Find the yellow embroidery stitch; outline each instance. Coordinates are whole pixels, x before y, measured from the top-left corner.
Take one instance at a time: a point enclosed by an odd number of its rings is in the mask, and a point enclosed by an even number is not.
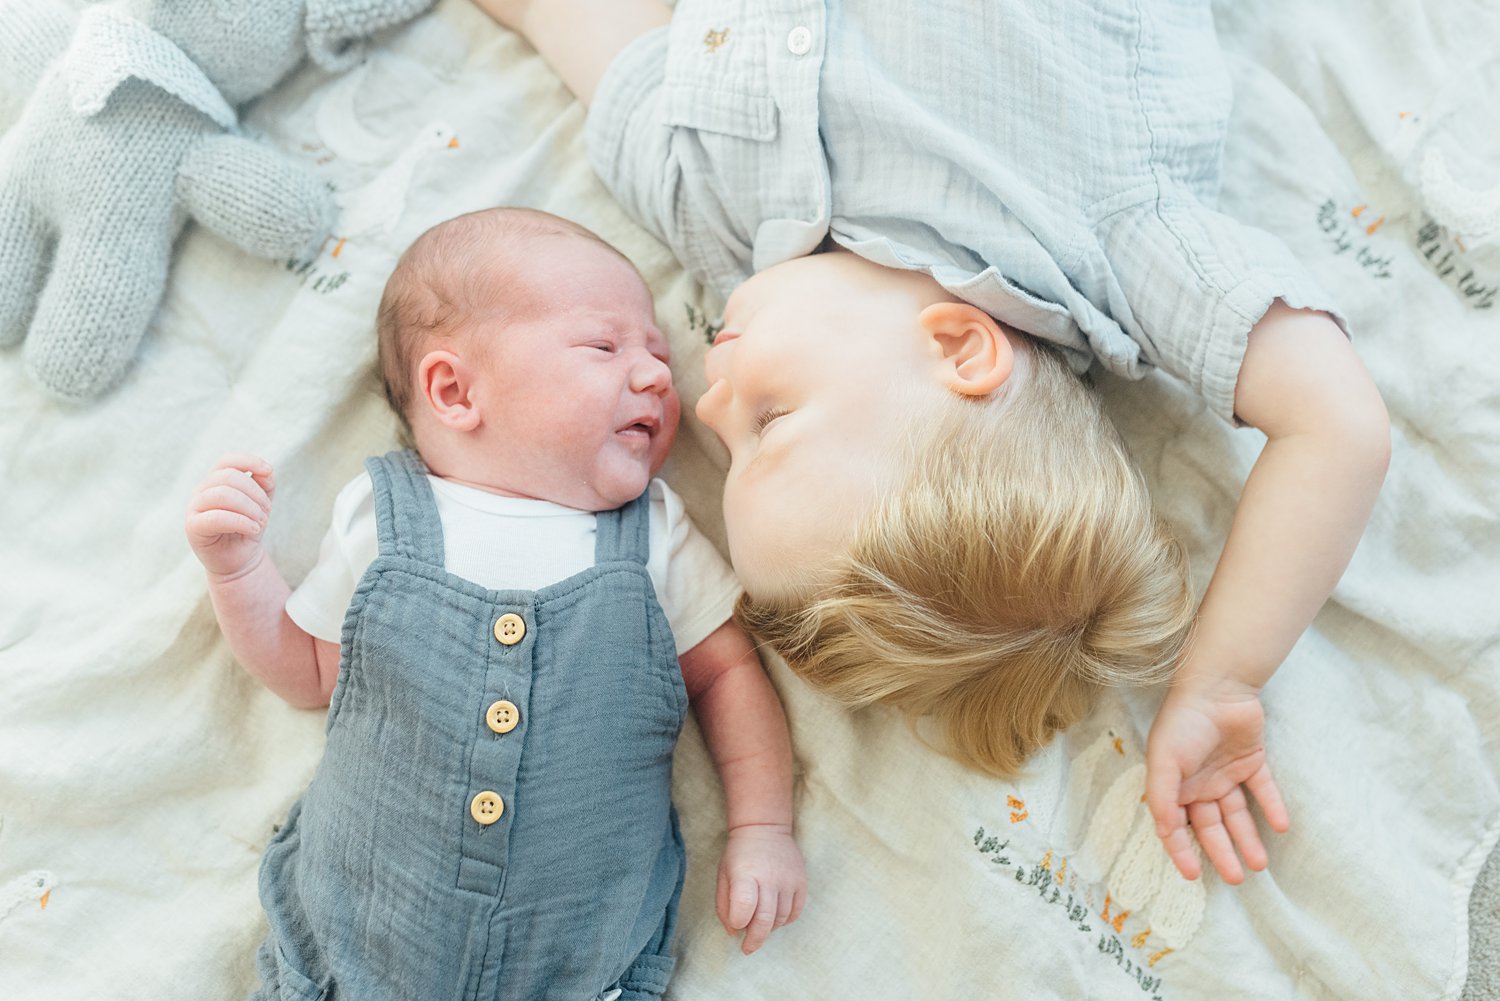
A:
[[[711,53],[717,51],[727,40],[729,36],[729,28],[716,30],[710,29],[705,36],[704,43],[707,51]]]
[[[1174,951],[1172,948],[1165,948],[1160,951],[1150,956],[1148,960],[1148,966],[1154,968],[1157,962]]]
[[[1139,949],[1143,947],[1151,934],[1151,929],[1148,927],[1133,937],[1131,941],[1131,947]]]

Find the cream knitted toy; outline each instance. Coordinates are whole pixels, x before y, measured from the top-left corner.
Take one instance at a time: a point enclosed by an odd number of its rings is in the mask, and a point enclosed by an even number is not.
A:
[[[0,85],[35,85],[17,123],[0,140],[0,348],[23,341],[26,367],[37,380],[64,398],[81,401],[104,392],[123,376],[162,297],[173,241],[189,217],[250,252],[267,257],[293,256],[317,245],[333,223],[334,209],[328,188],[290,158],[240,133],[235,109],[270,90],[308,54],[324,68],[342,69],[359,60],[359,40],[423,12],[433,0],[118,0],[76,8],[50,0],[0,0]]]

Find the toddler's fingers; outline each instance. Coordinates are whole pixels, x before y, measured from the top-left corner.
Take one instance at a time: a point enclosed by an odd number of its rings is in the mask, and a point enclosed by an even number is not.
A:
[[[1219,801],[1223,823],[1239,853],[1243,857],[1245,866],[1254,871],[1265,870],[1268,861],[1267,854],[1249,810],[1247,802],[1241,788],[1237,787]]]
[[[1186,814],[1178,799],[1181,789],[1182,780],[1180,771],[1174,761],[1161,759],[1151,754],[1148,747],[1146,783],[1145,791],[1148,808],[1155,822],[1158,836],[1165,840],[1172,830],[1182,827],[1186,822]]]
[[[1191,880],[1196,879],[1201,875],[1201,865],[1197,854],[1193,849],[1192,835],[1185,824],[1171,829],[1162,840],[1164,847],[1172,861],[1184,878]]]
[[[770,933],[776,926],[777,907],[776,896],[769,892],[759,894],[758,902],[741,947],[743,954],[750,955],[761,947]]]
[[[1270,827],[1279,833],[1285,833],[1290,827],[1289,815],[1270,770],[1268,766],[1264,764],[1244,783],[1259,804]]]
[[[1201,847],[1225,883],[1235,886],[1243,881],[1244,875],[1228,831],[1223,827],[1222,817],[1217,802],[1196,802],[1189,807],[1189,821]]]

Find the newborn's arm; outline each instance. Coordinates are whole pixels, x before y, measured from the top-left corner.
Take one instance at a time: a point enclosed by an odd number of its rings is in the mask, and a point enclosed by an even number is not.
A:
[[[584,105],[590,104],[598,84],[613,58],[638,36],[670,21],[671,9],[659,0],[474,0],[478,6],[502,25],[524,36]]]
[[[274,495],[274,474],[269,464],[255,456],[230,455],[223,458],[191,497],[185,525],[188,541],[205,569],[216,618],[235,656],[246,669],[289,703],[303,709],[327,705],[339,671],[339,646],[313,637],[294,623],[284,610],[290,589],[261,543]]]
[[[717,899],[718,918],[732,934],[746,928],[743,952],[752,953],[772,930],[797,919],[806,892],[802,858],[792,838],[792,756],[786,719],[779,700],[746,634],[730,621],[679,658],[692,707],[725,789],[729,840],[719,869]]]
[[[1258,694],[1326,600],[1351,557],[1372,510],[1390,458],[1389,418],[1375,386],[1341,330],[1325,314],[1291,309],[1278,300],[1251,332],[1235,395],[1236,414],[1269,438],[1245,485],[1226,545],[1198,613],[1195,635],[1153,729],[1148,746],[1148,801],[1169,852],[1183,873],[1193,878],[1199,869],[1184,822],[1190,822],[1202,848],[1228,883],[1243,878],[1234,850],[1237,845],[1252,868],[1264,868],[1264,851],[1246,808],[1242,782],[1260,802],[1273,829],[1284,830],[1288,820],[1265,762]]]

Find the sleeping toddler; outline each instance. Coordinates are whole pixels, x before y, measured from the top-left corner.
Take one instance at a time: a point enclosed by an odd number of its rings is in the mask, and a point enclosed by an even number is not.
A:
[[[1189,879],[1201,871],[1195,841],[1228,883],[1267,863],[1248,797],[1278,832],[1290,822],[1265,757],[1260,692],[1332,590],[1364,529],[1390,457],[1385,408],[1324,293],[1278,240],[1214,211],[1230,92],[1206,2],[965,1],[937,4],[680,0],[674,11],[658,0],[476,0],[481,8],[528,39],[588,108],[587,137],[592,165],[622,204],[727,302],[697,412],[729,449],[723,506],[732,561],[745,589],[738,616],[808,681],[853,705],[882,702],[935,722],[948,753],[988,773],[1013,774],[1053,733],[1086,715],[1101,687],[1172,680],[1147,741],[1147,799],[1168,853]],[[1181,550],[1155,516],[1138,472],[1077,372],[1091,366],[1134,379],[1156,368],[1187,382],[1222,419],[1259,429],[1266,436],[1207,591],[1194,607]]]
[[[261,545],[274,491],[272,467],[254,456],[225,456],[191,499],[187,537],[206,570],[217,619],[238,661],[294,706],[328,706],[327,748],[313,781],[267,850],[259,878],[271,932],[259,951],[260,998],[465,996],[608,1001],[657,998],[665,988],[685,858],[670,794],[672,750],[690,704],[724,782],[729,833],[718,876],[718,916],[748,953],[800,912],[805,888],[802,858],[792,836],[791,751],[783,710],[745,634],[729,619],[738,587],[714,547],[692,527],[677,496],[656,478],[677,431],[679,404],[649,292],[631,263],[589,231],[544,212],[507,208],[464,215],[428,230],[402,255],[381,299],[378,339],[386,392],[416,447],[376,458],[339,494],[317,565],[292,592]]]

